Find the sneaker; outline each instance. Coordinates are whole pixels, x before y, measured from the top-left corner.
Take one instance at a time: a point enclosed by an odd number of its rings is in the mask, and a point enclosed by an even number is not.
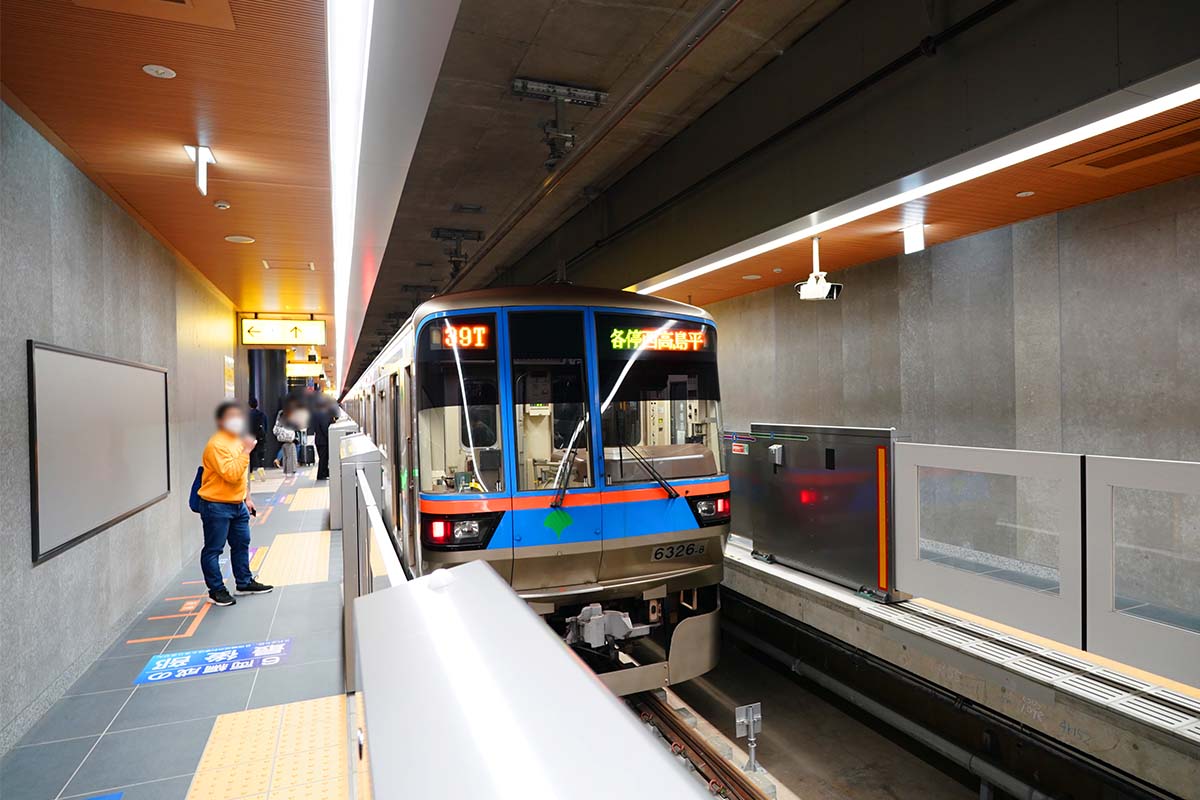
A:
[[[208,602],[214,605],[221,606],[230,606],[236,604],[236,601],[225,588],[217,590],[210,591],[209,594]]]
[[[241,595],[270,593],[273,589],[273,586],[260,583],[256,580],[243,586],[238,586],[236,590],[237,594]]]

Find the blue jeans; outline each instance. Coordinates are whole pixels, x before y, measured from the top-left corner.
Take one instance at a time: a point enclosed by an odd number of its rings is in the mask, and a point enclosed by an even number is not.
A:
[[[201,566],[207,588],[212,591],[224,588],[219,559],[227,541],[230,548],[232,569],[237,587],[246,586],[254,580],[249,564],[249,546],[250,542],[249,513],[244,503],[223,503],[207,501],[202,498],[200,514],[204,533],[204,546],[201,552]]]

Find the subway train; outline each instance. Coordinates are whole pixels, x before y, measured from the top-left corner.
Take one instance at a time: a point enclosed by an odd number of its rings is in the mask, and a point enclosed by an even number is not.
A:
[[[474,560],[485,560],[620,694],[695,678],[715,665],[718,652],[718,590],[730,517],[730,493],[722,446],[716,327],[709,313],[686,304],[619,291],[554,285],[476,290],[437,297],[420,305],[344,397],[344,407],[384,453],[384,518],[416,575]]]

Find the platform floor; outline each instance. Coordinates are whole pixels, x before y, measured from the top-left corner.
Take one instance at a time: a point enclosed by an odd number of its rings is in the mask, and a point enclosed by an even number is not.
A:
[[[238,597],[236,606],[220,608],[208,604],[198,562],[188,564],[159,593],[156,599],[0,762],[0,797],[15,800],[218,800],[345,796],[345,717],[341,647],[342,606],[340,540],[329,533],[328,488],[315,482],[315,469],[309,466],[292,478],[270,470],[265,481],[251,484],[259,514],[252,522],[252,564],[263,581],[278,586],[270,595]],[[304,738],[295,740],[279,734],[286,719],[304,718]],[[165,657],[203,649],[185,667]]]

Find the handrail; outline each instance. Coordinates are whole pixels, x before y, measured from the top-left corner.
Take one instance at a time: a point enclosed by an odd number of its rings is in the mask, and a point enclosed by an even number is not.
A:
[[[357,487],[363,498],[363,504],[367,514],[371,536],[378,548],[389,583],[394,586],[412,579],[413,576],[403,556],[401,545],[388,532],[364,471],[360,468],[356,473]]]

